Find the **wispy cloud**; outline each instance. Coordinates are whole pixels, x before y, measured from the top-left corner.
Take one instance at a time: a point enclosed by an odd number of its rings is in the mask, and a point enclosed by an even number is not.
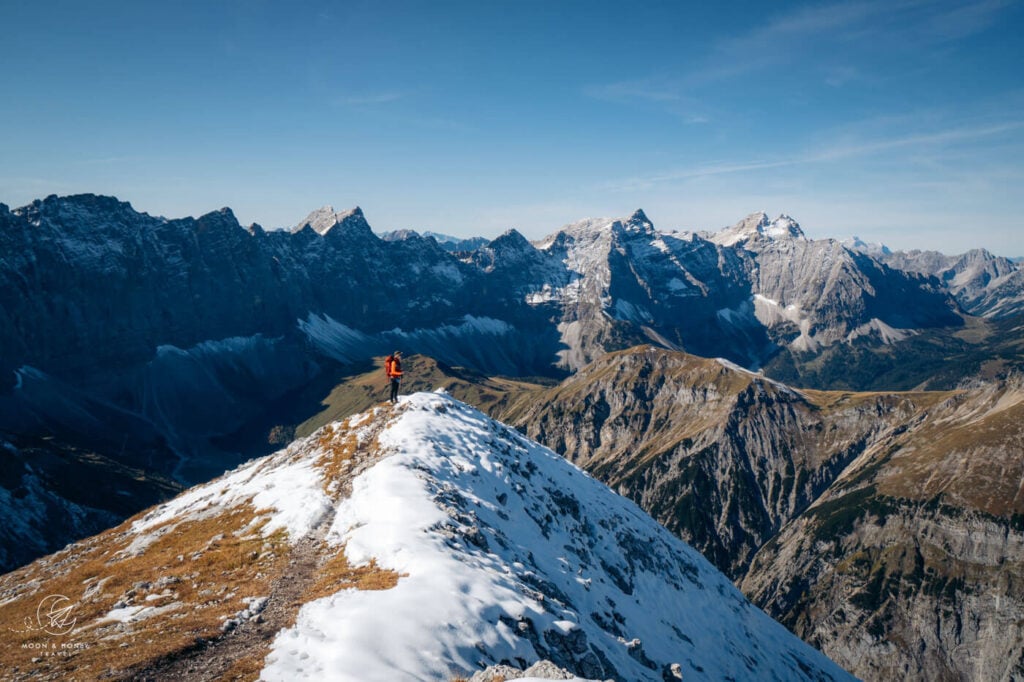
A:
[[[957,40],[980,32],[988,28],[995,22],[1002,11],[1013,4],[1012,0],[986,0],[977,2],[958,3],[930,16],[922,28],[922,34],[927,40],[942,41]]]
[[[991,124],[952,128],[928,133],[897,135],[884,138],[866,139],[844,139],[810,149],[798,154],[772,159],[751,159],[732,162],[721,162],[684,168],[610,182],[602,185],[601,189],[611,191],[632,191],[649,188],[662,184],[707,177],[822,163],[875,155],[901,149],[924,148],[938,148],[956,143],[1003,135],[1024,129],[1024,119]]]
[[[821,59],[823,45],[837,53],[847,46],[858,51],[868,46],[874,51],[891,48],[922,50],[976,34],[991,26],[1003,10],[1012,4],[1011,0],[939,0],[867,0],[862,2],[840,3],[807,7],[776,17],[765,25],[738,36],[721,41],[713,50],[709,60],[690,75],[691,82],[713,82],[763,69],[781,63],[790,63],[812,53]]]
[[[583,89],[583,94],[589,98],[603,101],[621,103],[637,103],[656,107],[676,117],[686,124],[702,124],[710,122],[712,118],[707,109],[707,105],[693,98],[684,96],[680,84],[670,79],[647,78],[635,81],[626,81],[588,86]]]
[[[810,64],[823,62],[824,83],[834,88],[869,75],[847,64],[827,64],[830,59],[858,59],[866,47],[873,51],[902,50],[926,54],[931,50],[984,31],[995,23],[1001,14],[1015,0],[865,0],[806,7],[778,15],[761,25],[713,44],[705,57],[683,72],[661,77],[648,74],[635,79],[588,86],[583,89],[583,94],[594,99],[616,100],[637,99],[669,105],[683,101],[697,101],[695,93],[702,88],[763,71],[804,62]]]
[[[903,148],[941,146],[963,141],[996,136],[1018,130],[1024,129],[1024,120],[957,128],[925,133],[904,135],[878,140],[856,141],[832,145],[815,154],[806,157],[806,162],[817,162],[864,156]]]

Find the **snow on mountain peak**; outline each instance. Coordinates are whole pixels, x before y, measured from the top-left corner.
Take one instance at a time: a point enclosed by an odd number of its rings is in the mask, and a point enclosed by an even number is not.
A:
[[[802,240],[806,238],[798,223],[789,216],[782,214],[774,220],[770,220],[765,212],[761,211],[749,215],[735,225],[706,236],[708,240],[723,246],[732,246],[742,242],[761,238],[773,241],[788,239],[797,239]]]
[[[762,234],[776,239],[789,237],[804,240],[805,236],[797,222],[790,217],[784,214],[780,214],[780,216],[763,228]]]
[[[361,208],[357,206],[347,211],[337,213],[333,206],[326,205],[312,212],[292,229],[292,232],[298,232],[308,226],[321,235],[325,235],[335,226],[349,223],[366,225],[366,220]]]
[[[644,228],[649,230],[653,229],[653,224],[642,209],[638,208],[626,222],[628,225],[632,225]]]

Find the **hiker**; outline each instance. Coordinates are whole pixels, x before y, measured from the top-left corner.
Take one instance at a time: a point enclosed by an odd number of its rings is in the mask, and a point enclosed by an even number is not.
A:
[[[386,375],[390,383],[390,401],[396,404],[403,373],[401,366],[401,352],[396,350],[385,359],[385,369]]]

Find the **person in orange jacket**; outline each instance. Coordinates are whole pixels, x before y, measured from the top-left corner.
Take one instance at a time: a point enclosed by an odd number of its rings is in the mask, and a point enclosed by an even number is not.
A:
[[[401,366],[401,352],[396,350],[385,359],[385,369],[386,375],[390,383],[390,401],[396,404],[403,373]]]

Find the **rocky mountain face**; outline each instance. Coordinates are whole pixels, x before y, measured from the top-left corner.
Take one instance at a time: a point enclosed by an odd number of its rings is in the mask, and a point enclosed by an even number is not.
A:
[[[635,507],[545,448],[443,394],[419,393],[402,402],[330,424],[276,454],[252,462],[107,531],[0,578],[0,622],[10,646],[1,648],[0,659],[8,679],[66,679],[68,675],[109,679],[444,680],[502,666],[513,671],[561,669],[585,679],[666,680],[705,677],[712,679],[847,680],[849,675],[752,606],[719,571]]]
[[[850,245],[853,249],[868,253],[894,268],[936,278],[956,299],[963,310],[973,315],[998,318],[1024,314],[1024,273],[1019,262],[996,256],[984,249],[975,249],[961,255],[949,256],[938,252],[914,250],[893,252],[886,248],[861,242],[855,242]]]
[[[646,347],[608,355],[553,388],[540,389],[512,404],[502,417],[577,463],[634,501],[733,577],[753,601],[859,677],[867,680],[1016,679],[1022,674],[1020,615],[1024,606],[1019,567],[1024,565],[1024,502],[1021,494],[1024,392],[1019,379],[1005,379],[951,391],[903,393],[862,393],[797,390],[727,363]]]
[[[558,328],[566,350],[561,353],[563,363],[574,370],[607,351],[645,341],[706,356],[720,355],[756,368],[778,354],[812,355],[832,344],[862,342],[885,345],[898,342],[922,328],[962,326],[963,322],[950,298],[932,280],[889,268],[832,240],[807,241],[796,222],[784,216],[772,222],[763,213],[750,216],[733,227],[716,234],[659,233],[640,210],[627,220],[590,220],[570,225],[535,245],[546,259],[536,259],[519,269],[519,291],[526,290],[529,302],[557,304],[561,309]]]
[[[479,289],[480,274],[439,247],[434,240],[418,238],[385,243],[374,235],[359,209],[340,214],[329,209],[314,212],[295,232],[266,232],[257,226],[242,228],[227,209],[195,219],[168,220],[137,213],[129,205],[110,198],[84,195],[64,198],[52,197],[15,211],[0,210],[0,239],[6,255],[0,274],[4,283],[2,352],[6,381],[14,369],[26,364],[63,379],[97,381],[119,367],[135,367],[149,361],[160,346],[188,349],[205,342],[262,335],[266,339],[295,334],[297,320],[328,320],[366,335],[398,329],[409,332],[502,311],[503,301],[483,301],[471,293]],[[518,328],[529,329],[529,307],[521,306]],[[523,373],[535,367],[500,367],[508,373]]]
[[[846,469],[808,511],[789,524],[757,554],[741,585],[748,596],[799,634],[865,679],[965,679],[1012,680],[1024,677],[1024,581],[1024,500],[1019,483],[1024,479],[1024,388],[1018,378],[952,394],[882,440]]]

